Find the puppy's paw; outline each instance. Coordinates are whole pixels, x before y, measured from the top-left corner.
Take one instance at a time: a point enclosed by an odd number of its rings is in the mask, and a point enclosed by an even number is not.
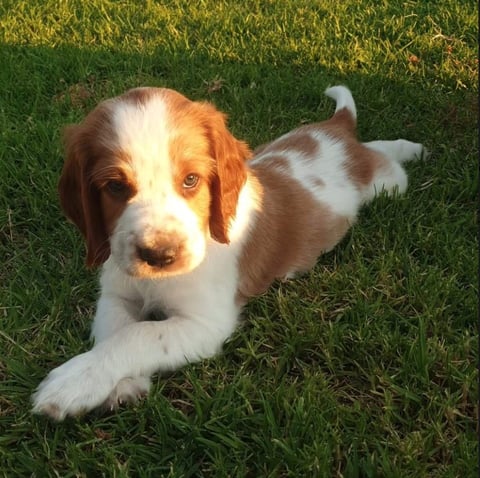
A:
[[[421,160],[426,161],[424,160],[429,160],[431,157],[431,152],[423,145],[422,144],[422,149],[420,157]]]
[[[34,413],[45,414],[57,421],[61,421],[67,416],[75,416],[85,413],[102,404],[113,390],[119,378],[113,377],[93,350],[75,357],[53,370],[49,374],[41,383],[32,397]]]
[[[104,403],[102,405],[102,409],[109,411],[115,410],[120,406],[127,403],[135,403],[145,397],[149,392],[151,386],[149,377],[143,376],[138,376],[136,377],[128,377],[119,381]]]

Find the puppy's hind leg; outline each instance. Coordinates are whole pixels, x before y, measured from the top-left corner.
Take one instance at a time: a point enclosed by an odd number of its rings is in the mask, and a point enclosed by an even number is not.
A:
[[[396,139],[398,140],[388,141],[380,140],[363,143],[368,148],[384,155],[389,160],[401,163],[412,160],[426,158],[427,152],[422,144],[418,143],[414,143],[403,139]]]
[[[364,146],[375,152],[380,154],[386,161],[379,166],[375,173],[371,183],[365,192],[364,197],[366,201],[370,200],[383,190],[390,195],[397,193],[401,194],[406,191],[408,183],[407,174],[400,163],[421,158],[426,156],[426,151],[422,144],[412,142],[402,139],[392,141],[385,141],[381,140],[363,143]]]

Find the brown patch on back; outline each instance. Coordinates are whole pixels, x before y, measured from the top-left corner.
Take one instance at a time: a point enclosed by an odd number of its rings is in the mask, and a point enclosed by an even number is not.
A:
[[[289,171],[294,165],[286,158],[293,153],[297,153],[296,157],[304,161],[313,161],[319,154],[320,143],[310,134],[310,130],[307,130],[302,127],[287,134],[268,144],[263,145],[257,148],[254,152],[254,157],[267,156],[260,158],[262,162],[278,169],[285,171]]]
[[[263,167],[275,168],[277,171],[286,173],[291,171],[291,165],[288,159],[286,154],[282,154],[278,153],[279,154],[274,154],[263,157],[259,159]],[[255,163],[251,167],[256,168],[257,167]]]
[[[318,154],[319,144],[308,132],[303,129],[293,130],[290,134],[285,135],[274,141],[265,147],[262,152],[263,154],[274,153],[283,153],[293,151],[301,154],[306,158],[311,158]]]
[[[238,300],[243,303],[248,297],[264,292],[275,279],[283,278],[288,274],[309,270],[315,263],[318,256],[334,247],[347,232],[352,220],[346,217],[337,215],[327,206],[318,202],[309,191],[302,187],[301,184],[282,172],[269,168],[263,162],[252,166],[252,182],[258,191],[261,202],[257,218],[239,259],[240,279],[238,291]]]

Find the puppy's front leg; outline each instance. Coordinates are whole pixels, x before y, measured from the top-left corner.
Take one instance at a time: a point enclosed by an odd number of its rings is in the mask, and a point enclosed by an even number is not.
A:
[[[98,302],[96,312],[92,327],[91,338],[94,339],[96,345],[112,336],[121,329],[126,326],[137,322],[142,319],[141,300],[128,299],[122,298],[112,293],[105,293],[104,290]],[[125,403],[134,403],[142,397],[147,395],[150,389],[150,376],[133,376],[121,379],[116,385],[102,405],[106,410],[112,410]]]
[[[191,362],[214,355],[232,332],[237,317],[186,317],[176,316],[160,322],[139,322],[126,325],[109,338],[102,341],[88,352],[78,355],[52,371],[39,386],[33,398],[34,413],[43,413],[57,420],[62,420],[68,415],[73,416],[86,412],[102,404],[109,396],[120,381],[132,377],[149,376],[156,371],[172,370]]]

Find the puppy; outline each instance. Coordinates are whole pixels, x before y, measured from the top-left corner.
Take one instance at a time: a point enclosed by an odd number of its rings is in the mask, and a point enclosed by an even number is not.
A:
[[[91,332],[96,345],[50,372],[33,395],[33,411],[60,420],[92,410],[101,405],[111,408],[149,393],[151,374],[176,368],[216,354],[236,327],[241,309],[249,297],[263,293],[275,279],[289,278],[312,267],[320,254],[331,249],[342,239],[356,219],[360,207],[381,191],[404,193],[408,180],[401,163],[422,156],[423,145],[403,140],[360,143],[356,137],[356,107],[349,89],[338,85],[325,91],[336,103],[335,113],[329,120],[297,128],[251,153],[246,143],[236,139],[226,127],[225,116],[208,103],[192,102],[172,89],[138,88],[99,104],[80,125],[69,126],[65,131],[66,159],[59,183],[60,202],[68,218],[77,226],[85,238],[87,267],[101,266],[101,292]],[[165,320],[148,320],[153,313],[161,314]]]

